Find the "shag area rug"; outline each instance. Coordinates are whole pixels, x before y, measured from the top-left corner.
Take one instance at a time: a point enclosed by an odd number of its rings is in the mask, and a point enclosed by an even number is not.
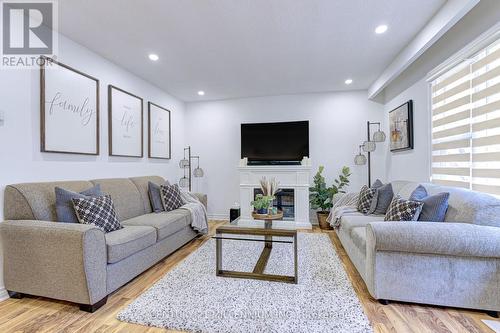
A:
[[[373,332],[357,297],[328,236],[324,234],[299,233],[298,240],[299,277],[298,284],[220,277],[215,276],[215,240],[211,239],[168,273],[158,282],[118,314],[118,320],[144,325],[190,332],[244,333],[253,332]],[[223,240],[223,269],[243,271],[252,271],[263,247],[262,242]],[[275,243],[264,273],[293,275],[293,250],[291,244]]]

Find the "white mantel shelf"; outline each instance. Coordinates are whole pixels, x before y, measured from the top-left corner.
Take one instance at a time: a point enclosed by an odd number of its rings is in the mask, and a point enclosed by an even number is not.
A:
[[[254,193],[254,189],[260,188],[260,178],[265,177],[268,179],[274,178],[280,183],[280,187],[294,190],[295,219],[292,221],[279,221],[287,227],[298,229],[310,229],[312,226],[309,220],[309,197],[310,177],[311,167],[299,165],[287,165],[283,166],[277,165],[270,165],[268,166],[241,166],[238,168],[240,176],[240,194],[241,216],[241,220],[252,220],[251,214],[252,210],[250,203],[253,199]]]

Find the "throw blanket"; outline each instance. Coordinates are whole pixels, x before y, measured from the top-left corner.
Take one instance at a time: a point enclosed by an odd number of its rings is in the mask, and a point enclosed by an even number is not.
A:
[[[194,230],[202,234],[208,234],[208,223],[207,212],[205,206],[200,202],[196,196],[189,192],[181,191],[181,195],[182,199],[185,204],[179,208],[188,210],[191,213],[192,221],[191,225]]]
[[[358,193],[351,193],[343,194],[345,193],[340,193],[335,195],[333,199],[334,203],[327,220],[334,229],[340,228],[340,220],[342,216],[348,214],[357,212]]]

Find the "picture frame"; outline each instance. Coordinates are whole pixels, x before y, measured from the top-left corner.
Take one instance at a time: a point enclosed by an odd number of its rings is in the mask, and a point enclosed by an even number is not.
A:
[[[158,159],[171,159],[171,111],[152,102],[148,102],[148,157]]]
[[[413,101],[409,100],[396,108],[389,112],[390,150],[392,152],[404,151],[414,149],[413,113]]]
[[[130,157],[142,158],[144,154],[143,146],[144,140],[143,125],[143,99],[140,97],[113,85],[108,85],[108,128],[109,156]]]
[[[99,80],[67,65],[49,58],[42,56],[40,63],[40,151],[46,153],[80,154],[87,155],[99,155],[100,149],[99,140],[100,136],[99,129],[100,114],[99,107]]]

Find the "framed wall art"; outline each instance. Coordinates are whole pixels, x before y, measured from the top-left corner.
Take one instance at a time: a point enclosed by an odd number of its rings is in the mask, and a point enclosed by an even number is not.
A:
[[[108,116],[109,138],[109,156],[143,157],[143,99],[122,89],[109,85],[108,88]]]
[[[40,102],[41,152],[95,155],[99,155],[99,80],[93,77],[68,66],[48,58],[42,57],[43,59],[40,69]]]
[[[170,159],[171,157],[171,120],[170,111],[151,102],[148,102],[148,141],[149,145],[148,154],[149,158]]]
[[[394,152],[412,149],[414,148],[413,127],[413,103],[411,99],[409,101],[396,108],[389,113],[390,136],[390,148],[391,152]]]

